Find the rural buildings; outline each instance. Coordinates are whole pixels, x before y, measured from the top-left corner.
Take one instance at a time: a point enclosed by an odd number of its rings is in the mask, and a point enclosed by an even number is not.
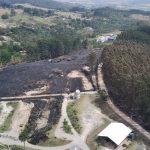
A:
[[[111,142],[115,145],[118,146],[129,136],[132,131],[129,127],[125,126],[123,123],[113,122],[114,123],[110,123],[103,131],[98,134],[98,137],[105,139],[106,141]]]
[[[117,37],[117,34],[109,34],[107,35],[108,34],[101,36],[97,37],[96,42],[98,43],[102,43],[110,41],[115,41]]]

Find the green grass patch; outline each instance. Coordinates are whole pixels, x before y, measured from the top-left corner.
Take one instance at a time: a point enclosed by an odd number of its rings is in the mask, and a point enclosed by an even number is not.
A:
[[[6,150],[8,147],[6,145],[0,144],[0,150]]]
[[[71,134],[72,133],[70,125],[69,125],[67,120],[65,118],[63,124],[63,129],[66,133],[70,133]]]
[[[80,124],[80,120],[78,116],[79,116],[79,113],[77,109],[76,110],[76,106],[75,102],[71,103],[70,103],[67,108],[67,113],[70,120],[72,124],[72,125],[77,132],[80,133],[82,128]]]
[[[12,118],[18,106],[18,102],[9,102],[8,101],[7,106],[11,106],[13,109],[7,117],[4,122],[0,127],[0,132],[2,132],[7,131],[10,127],[12,123]]]

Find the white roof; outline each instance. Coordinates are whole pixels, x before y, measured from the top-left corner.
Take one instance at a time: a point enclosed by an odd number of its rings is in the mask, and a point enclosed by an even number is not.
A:
[[[111,140],[118,145],[120,145],[125,138],[133,131],[122,123],[113,122],[115,123],[110,123],[102,132],[98,134],[98,136],[105,137],[107,137]]]

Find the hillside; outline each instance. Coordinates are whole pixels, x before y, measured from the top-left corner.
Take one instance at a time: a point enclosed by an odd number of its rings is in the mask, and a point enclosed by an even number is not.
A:
[[[120,0],[122,1],[114,0],[104,0],[106,1],[100,0],[73,0],[75,1],[69,0],[58,0],[56,1],[63,2],[73,3],[76,4],[80,4],[84,6],[93,7],[104,7],[109,6],[115,8],[130,9],[135,9],[150,10],[150,5],[148,0]]]
[[[65,9],[69,7],[69,4],[59,2],[52,0],[7,0],[3,1],[5,0],[0,0],[0,3],[17,4],[15,3],[19,4],[17,3],[23,4],[28,3],[32,5],[46,8],[53,9]]]

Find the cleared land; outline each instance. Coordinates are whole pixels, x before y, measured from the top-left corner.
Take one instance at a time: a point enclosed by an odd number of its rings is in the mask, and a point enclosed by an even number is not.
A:
[[[150,22],[150,16],[143,15],[139,14],[133,14],[129,17],[132,19],[143,21]]]
[[[71,111],[75,113],[76,110],[76,116],[79,120],[80,121],[76,122],[74,126],[80,126],[81,128],[80,133],[81,137],[85,142],[87,139],[88,146],[92,149],[94,149],[93,144],[94,141],[96,143],[94,138],[99,132],[100,131],[105,127],[111,122],[111,119],[110,119],[104,114],[100,111],[102,110],[97,107],[96,107],[94,103],[95,101],[99,96],[96,94],[83,94],[80,99],[75,102],[70,103],[68,107],[68,109],[73,110]],[[71,121],[75,121],[71,119],[73,118],[72,117],[73,113],[70,113],[70,111],[68,111],[68,115]],[[74,122],[71,123],[74,124]],[[72,101],[71,99],[70,101]],[[88,136],[89,135],[91,136]]]
[[[0,115],[2,119],[3,122],[2,123],[0,126],[0,132],[3,132],[9,130],[11,126],[13,119],[12,119],[16,110],[18,109],[18,103],[16,102],[7,102],[9,103],[4,104],[6,103],[3,103],[3,107],[2,111]]]
[[[85,66],[87,62],[87,57],[91,51],[89,50],[81,50],[76,52],[72,53],[68,56],[60,57],[53,59],[51,63],[47,60],[43,61],[39,61],[31,63],[24,63],[17,65],[12,65],[7,67],[0,70],[0,96],[2,97],[7,96],[13,96],[22,95],[26,92],[30,91],[34,91],[43,87],[45,86],[49,87],[44,92],[39,94],[51,94],[62,93],[66,92],[66,88],[70,89],[71,92],[74,92],[77,88],[81,91],[85,91],[83,87],[82,81],[81,77],[69,78],[68,78],[67,74],[74,70],[81,70],[83,66]],[[97,53],[98,58],[101,52],[101,49],[96,51]],[[60,73],[56,72],[58,69]],[[70,59],[68,62],[68,58]]]

